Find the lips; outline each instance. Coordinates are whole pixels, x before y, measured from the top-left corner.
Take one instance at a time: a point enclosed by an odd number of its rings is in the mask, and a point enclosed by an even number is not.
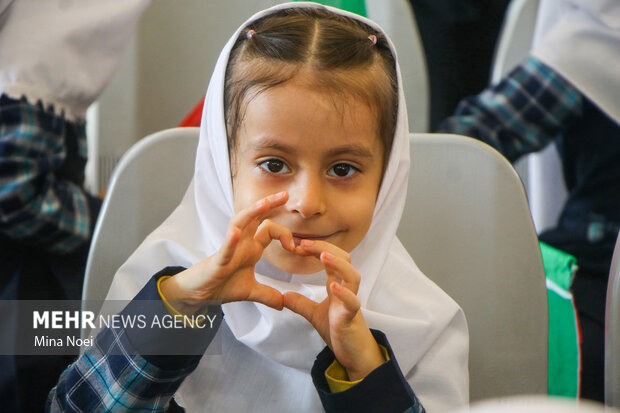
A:
[[[293,233],[293,239],[296,246],[300,245],[301,241],[305,239],[312,240],[326,240],[335,234],[323,235],[310,234],[298,233]]]

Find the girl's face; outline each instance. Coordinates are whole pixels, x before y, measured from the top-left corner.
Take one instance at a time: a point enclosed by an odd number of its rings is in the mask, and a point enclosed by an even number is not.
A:
[[[352,97],[338,97],[314,90],[294,79],[281,86],[269,89],[250,101],[240,128],[234,155],[233,181],[235,210],[239,211],[268,195],[287,190],[289,198],[285,205],[274,210],[268,218],[288,227],[292,231],[296,244],[305,238],[327,241],[350,253],[360,242],[370,227],[383,169],[383,146],[377,134],[376,114],[363,102]],[[320,261],[313,257],[302,257],[283,249],[279,242],[272,242],[263,254],[267,260],[284,271],[295,273],[312,273],[323,269]]]

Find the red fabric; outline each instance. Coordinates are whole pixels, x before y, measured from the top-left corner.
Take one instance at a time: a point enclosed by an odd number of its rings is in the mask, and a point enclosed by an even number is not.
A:
[[[204,97],[192,110],[181,122],[178,126],[181,127],[187,127],[200,126],[204,102]]]

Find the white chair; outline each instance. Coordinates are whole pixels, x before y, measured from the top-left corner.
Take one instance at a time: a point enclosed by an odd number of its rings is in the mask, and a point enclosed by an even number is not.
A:
[[[577,402],[571,399],[558,397],[551,397],[544,395],[525,395],[523,396],[516,396],[486,400],[475,403],[454,413],[561,413],[614,413],[610,409],[606,409],[604,404],[588,400],[581,400]]]
[[[512,0],[507,8],[501,30],[499,35],[491,72],[491,83],[496,83],[527,55],[531,49],[535,28],[537,12],[538,12],[539,0]]]
[[[620,235],[619,233],[614,252],[609,277],[606,304],[605,335],[605,401],[606,405],[620,408]]]
[[[534,36],[536,19],[539,0],[512,0],[508,5],[497,41],[495,52],[491,68],[491,84],[496,84],[512,69],[526,57],[531,49]],[[531,198],[529,171],[533,154],[519,159],[514,165],[524,184],[529,197]]]
[[[520,394],[547,393],[548,327],[547,294],[542,259],[523,187],[515,171],[503,156],[486,144],[462,136],[438,134],[411,134],[411,171],[406,204],[398,235],[422,271],[460,304],[467,318],[470,332],[470,400]]]
[[[144,138],[129,149],[121,159],[115,169],[96,224],[86,266],[82,300],[82,309],[98,312],[116,271],[145,238],[151,232],[167,217],[180,202],[193,176],[196,149],[198,141],[199,128],[174,128],[155,133]]]
[[[521,159],[514,165],[523,180],[526,187],[535,226],[538,233],[555,226],[567,196],[567,192],[563,177],[561,161],[555,144],[551,144],[544,149]],[[496,83],[527,55],[531,49],[535,34],[536,19],[540,0],[512,0],[507,10],[498,41],[492,68],[491,83]]]

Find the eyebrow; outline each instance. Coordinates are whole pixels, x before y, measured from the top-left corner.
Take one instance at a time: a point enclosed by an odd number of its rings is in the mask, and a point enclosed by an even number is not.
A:
[[[252,149],[256,151],[269,150],[276,150],[281,151],[287,153],[294,154],[298,151],[293,147],[283,143],[277,140],[270,138],[262,138],[252,145]]]
[[[355,144],[351,144],[347,145],[340,146],[329,151],[328,152],[329,155],[334,156],[345,154],[353,155],[358,157],[369,158],[373,158],[373,152],[366,147],[362,145]]]
[[[346,144],[326,151],[328,156],[336,156],[346,154],[364,158],[373,158],[373,154],[371,150],[362,145],[356,144]],[[297,150],[294,147],[270,138],[266,138],[258,141],[256,144],[252,145],[253,150],[257,151],[268,150],[276,150],[291,154],[296,154]]]

